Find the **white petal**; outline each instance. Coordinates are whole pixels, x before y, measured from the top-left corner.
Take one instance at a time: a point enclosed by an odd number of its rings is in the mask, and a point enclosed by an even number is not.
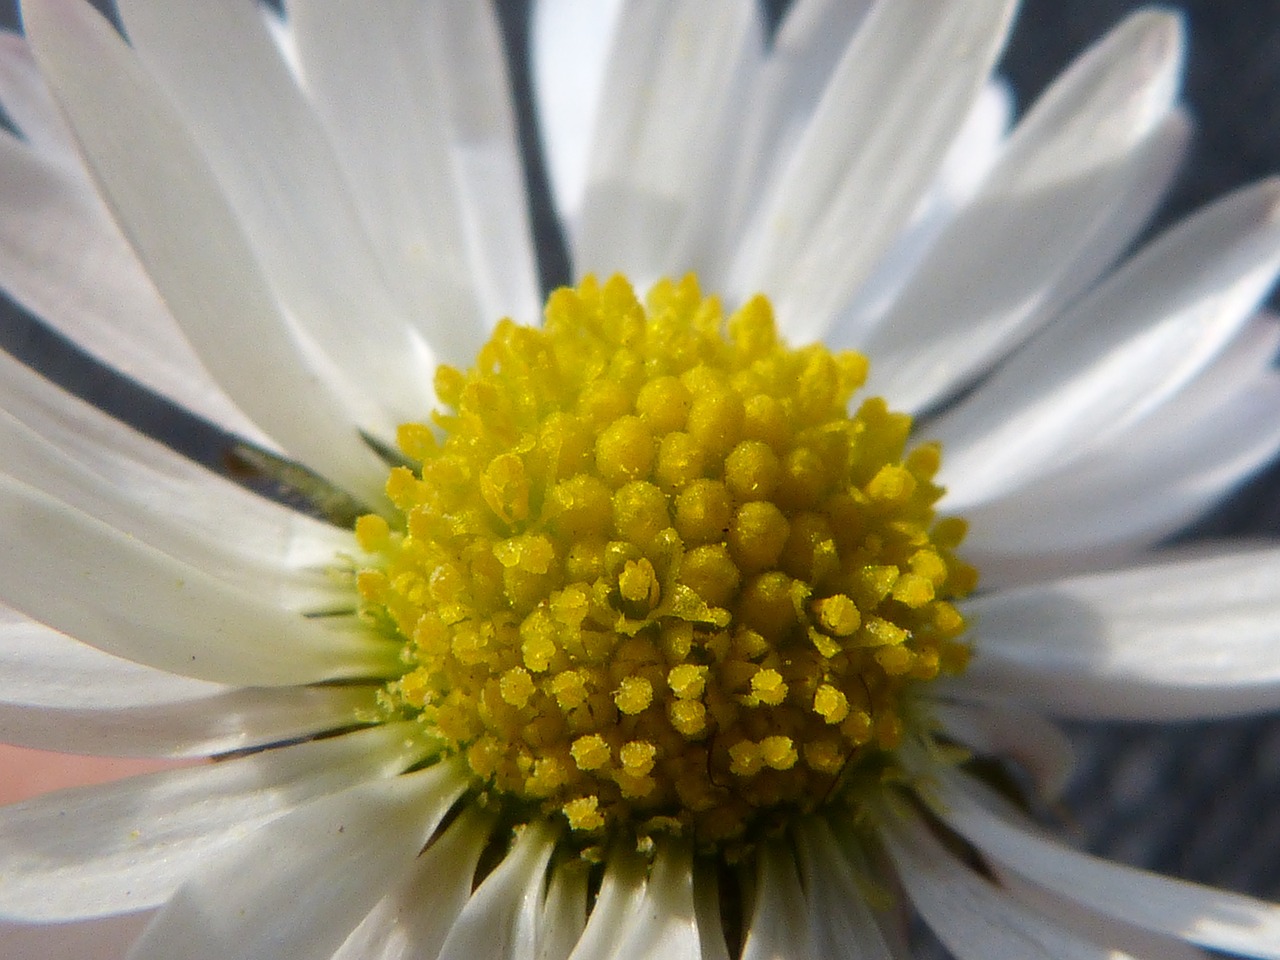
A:
[[[865,897],[865,878],[855,877],[848,863],[840,854],[838,841],[826,821],[815,817],[797,826],[796,831],[800,868],[808,903],[808,937],[813,956],[851,960],[891,960],[892,955],[881,934]]]
[[[1211,554],[1006,591],[972,600],[966,610],[976,624],[975,655],[962,683],[981,689],[994,689],[1060,716],[1162,720],[1227,716],[1277,708],[1280,700],[1280,549],[1218,549]]]
[[[6,355],[0,354],[0,410],[57,449],[58,453],[117,496],[123,496],[188,533],[188,540],[202,542],[236,555],[239,563],[283,569],[321,571],[331,568],[339,554],[352,550],[351,533],[321,522],[251,492],[174,452],[64,391]],[[16,473],[15,456],[6,448],[6,468]],[[31,484],[40,488],[47,485],[32,475]]]
[[[6,742],[33,748],[88,755],[193,757],[246,749],[351,726],[358,712],[374,707],[373,687],[336,687],[237,689],[162,673],[95,650],[0,607],[0,726]]]
[[[1148,957],[1154,960],[1211,960],[1213,955],[1178,939],[1154,933],[1088,909],[1065,896],[1059,896],[1033,884],[994,861],[988,861],[987,866],[993,870],[1003,889],[1025,906],[1071,929],[1090,931],[1095,938],[1137,957]]]
[[[547,865],[557,840],[557,832],[549,823],[539,822],[525,827],[507,854],[470,897],[448,934],[439,954],[439,960],[512,960],[536,956],[547,884]]]
[[[177,955],[206,960],[252,960],[283,955],[295,960],[327,960],[396,878],[409,869],[427,839],[466,787],[466,779],[451,765],[438,764],[418,772],[362,784],[305,805],[259,828],[251,836],[212,855],[176,892],[140,938],[130,960],[168,960]]]
[[[659,846],[644,893],[625,927],[617,930],[611,960],[648,960],[659,956],[667,960],[703,960],[703,940],[710,934],[719,935],[719,931],[701,931],[695,906],[693,865],[690,851],[681,843],[663,842]]]
[[[418,960],[422,958],[437,958],[450,929],[471,896],[476,868],[493,829],[492,819],[468,808],[438,837],[433,840],[419,857],[408,877],[381,900],[333,956],[333,960]]]
[[[110,653],[182,675],[240,685],[276,686],[343,678],[387,676],[397,671],[395,645],[378,639],[350,617],[305,618],[230,587],[24,485],[0,476],[0,523],[7,532],[0,544],[0,600],[29,616]]]
[[[727,237],[738,237],[763,198],[764,189],[791,160],[795,148],[818,107],[823,91],[872,4],[871,0],[798,0],[790,4],[755,76],[744,108],[736,121],[741,127],[733,163],[721,175],[732,179],[723,212],[718,219]]]
[[[531,51],[532,71],[541,138],[552,193],[562,221],[571,225],[578,219],[587,180],[588,161],[602,97],[609,54],[623,0],[534,0],[531,15]]]
[[[120,0],[117,6],[133,47],[176,106],[190,134],[203,152],[271,286],[291,316],[330,361],[398,423],[422,417],[433,400],[430,388],[434,362],[429,346],[413,332],[402,309],[393,302],[345,180],[315,115],[301,94],[254,4],[215,4],[169,0]],[[227,51],[235,51],[234,65],[228,64]]]
[[[78,461],[74,452],[65,452],[0,410],[0,449],[4,456],[2,473],[55,497],[119,531],[254,597],[300,612],[352,609],[354,604],[349,589],[344,590],[320,569],[297,569],[289,559],[292,545],[287,538],[273,545],[276,549],[254,554],[248,547],[270,544],[269,531],[254,531],[242,540],[235,537],[243,518],[218,512],[220,497],[200,497],[213,483],[190,486],[163,483],[166,478],[148,470],[124,470],[105,477]],[[305,525],[296,524],[298,553],[306,553]],[[183,514],[205,514],[204,523],[188,524]],[[325,567],[332,567],[338,560],[337,550],[328,556]],[[164,509],[168,502],[180,505],[173,514]],[[95,457],[100,462],[109,458],[109,453]],[[254,496],[244,490],[244,500]]]
[[[508,315],[530,324],[538,318],[538,295],[522,174],[501,37],[489,2],[406,4],[385,0],[364,3],[358,13],[341,0],[293,0],[288,4],[289,22],[296,39],[304,85],[324,123],[393,290],[444,361],[469,365],[495,320]]]
[[[1069,740],[1061,730],[1038,713],[1007,702],[990,700],[967,703],[932,702],[930,709],[945,734],[984,756],[1013,759],[1031,775],[1040,794],[1055,799],[1066,785],[1074,764],[1074,753]],[[958,695],[963,695],[964,685],[962,680],[952,685]]]
[[[40,156],[8,134],[0,132],[0,285],[20,304],[68,338],[109,365],[228,430],[268,445],[270,441],[234,406],[203,367],[92,186],[76,154],[63,163]]]
[[[243,838],[255,828],[306,801],[372,778],[394,776],[418,757],[404,746],[408,729],[395,725],[288,747],[214,764],[168,771],[98,786],[62,791],[29,801],[0,808],[0,916],[37,921],[57,921],[144,909],[162,903],[213,850]]]
[[[12,960],[124,960],[129,949],[151,916],[150,912],[110,917],[91,921],[33,925],[0,923],[0,956]]]
[[[576,274],[622,271],[643,289],[660,277],[702,267],[703,237],[717,213],[734,112],[762,44],[758,5],[731,0],[636,0],[621,9],[602,99],[608,106],[608,122],[596,126],[580,223],[570,240]]]
[[[1181,21],[1171,13],[1144,11],[1129,18],[1057,80],[1013,132],[1000,159],[971,203],[957,216],[912,277],[903,294],[861,347],[874,360],[869,391],[891,397],[896,408],[915,411],[931,404],[1016,345],[1084,287],[1129,244],[1172,177],[1184,138],[1182,123],[1172,135],[1163,132],[1176,96],[1182,61]],[[1138,215],[1129,207],[1136,193]]]
[[[923,823],[913,818],[910,822],[886,822],[882,835],[911,901],[946,947],[960,960],[1111,960],[1123,955],[1079,937],[1047,919],[1037,915],[1012,898],[969,871],[929,831]]]
[[[1192,521],[1273,458],[1280,445],[1280,379],[1271,365],[1280,336],[1280,326],[1266,318],[1246,328],[1229,349],[1194,381],[1149,416],[1114,435],[1074,463],[965,513],[971,532],[965,543],[965,557],[982,571],[984,586],[1000,586],[1067,575],[1125,561]]]
[[[588,897],[588,870],[585,864],[570,861],[564,862],[553,868],[552,877],[546,897],[544,915],[540,928],[537,960],[568,960],[585,928]]]
[[[1020,484],[1029,476],[1065,464],[1113,432],[1151,412],[1213,360],[1253,312],[1280,267],[1280,181],[1247,187],[1207,208],[1156,241],[1007,362],[951,412],[923,427],[949,451],[941,480],[949,489],[948,508],[962,510]]]
[[[584,930],[569,960],[603,960],[610,957],[619,932],[632,922],[645,893],[646,879],[644,865],[640,858],[622,849],[609,856],[600,888],[587,920]]]
[[[1088,908],[1150,930],[1185,939],[1209,948],[1252,957],[1280,958],[1280,906],[1110,862],[1071,849],[1015,822],[1010,815],[1001,815],[998,799],[951,769],[936,772],[942,791],[935,812],[987,855],[996,858],[1021,875]]]
[[[802,340],[822,335],[886,252],[931,182],[984,83],[1003,44],[1015,5],[1005,0],[983,0],[962,4],[938,4],[921,0],[877,4],[867,16],[844,55],[810,125],[751,231],[759,243],[736,268],[731,286],[738,295],[765,289],[775,298],[780,324],[790,338]]]
[[[379,497],[386,471],[359,436],[352,417],[373,431],[389,434],[390,428],[334,371],[322,367],[280,311],[237,220],[165,93],[157,87],[116,33],[93,8],[79,0],[27,0],[22,9],[26,29],[45,76],[71,120],[79,142],[114,211],[165,300],[203,362],[244,411],[287,450],[342,485],[373,498]]]
[[[73,166],[78,166],[74,140],[55,103],[23,36],[6,31],[0,31],[0,101],[7,116],[37,153]]]
[[[815,945],[810,942],[808,909],[800,883],[793,854],[778,841],[763,843],[757,850],[757,882],[754,902],[742,952],[742,960],[788,960],[792,958],[816,956]]]

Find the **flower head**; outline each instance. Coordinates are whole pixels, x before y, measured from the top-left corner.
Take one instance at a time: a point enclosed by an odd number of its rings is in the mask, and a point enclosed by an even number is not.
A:
[[[0,915],[32,922],[153,911],[131,956],[561,958],[899,956],[898,908],[911,903],[958,956],[1165,953],[1181,941],[1249,955],[1280,957],[1280,908],[1097,861],[1048,839],[1027,814],[1060,785],[1068,759],[1050,715],[1182,717],[1274,708],[1278,551],[1256,545],[1179,558],[1152,549],[1280,448],[1276,410],[1275,325],[1254,311],[1280,269],[1280,187],[1266,182],[1224,198],[1113,268],[1157,201],[1187,138],[1176,100],[1182,27],[1170,13],[1139,12],[1082,56],[1007,135],[1008,96],[992,77],[1014,2],[799,2],[767,42],[753,3],[539,4],[535,56],[546,155],[577,278],[538,304],[504,57],[487,4],[376,4],[354,20],[325,0],[299,0],[284,19],[251,5],[121,0],[127,43],[82,0],[27,0],[27,36],[0,44],[0,95],[23,136],[0,136],[0,151],[34,214],[1,218],[0,277],[14,296],[124,370],[236,434],[234,461],[305,500],[301,513],[205,471],[5,361],[0,385],[3,647],[0,710],[8,740],[70,751],[219,759],[0,810]],[[38,253],[43,235],[65,227],[100,278]]]

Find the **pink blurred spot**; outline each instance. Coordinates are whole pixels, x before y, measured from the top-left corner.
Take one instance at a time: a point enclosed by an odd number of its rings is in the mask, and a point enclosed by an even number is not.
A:
[[[108,782],[129,776],[190,764],[171,761],[76,756],[28,749],[0,744],[0,803],[10,803],[62,788]]]

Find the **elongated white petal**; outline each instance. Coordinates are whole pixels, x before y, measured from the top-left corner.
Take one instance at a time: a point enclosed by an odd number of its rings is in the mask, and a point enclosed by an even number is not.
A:
[[[466,810],[419,856],[409,875],[377,904],[333,956],[333,960],[417,960],[422,957],[437,958],[450,929],[471,896],[477,864],[493,829],[492,819],[472,810]]]
[[[6,742],[33,748],[88,755],[192,757],[241,750],[351,726],[359,711],[372,709],[375,700],[373,687],[233,688],[163,673],[105,654],[0,608],[0,727]]]
[[[622,269],[642,289],[663,276],[701,266],[702,237],[720,200],[722,149],[730,143],[732,108],[736,106],[752,64],[757,63],[762,42],[758,6],[733,0],[636,0],[623,6],[615,35],[618,39],[610,57],[603,96],[610,122],[596,126],[581,217],[571,245],[576,272],[608,274]]]
[[[759,241],[736,268],[730,288],[739,295],[762,289],[774,296],[781,326],[792,339],[805,340],[824,333],[887,251],[932,179],[984,84],[1003,43],[1015,5],[1005,0],[983,0],[962,4],[907,1],[875,5],[845,53],[800,144],[749,233]]]
[[[1032,776],[1041,796],[1056,798],[1065,786],[1074,764],[1074,752],[1066,735],[1055,725],[1036,712],[1003,701],[981,700],[967,703],[937,701],[931,704],[931,711],[945,734],[981,755],[1014,760]],[[959,681],[950,687],[962,696],[965,684]]]
[[[1280,378],[1271,366],[1280,337],[1280,327],[1268,318],[1251,325],[1214,364],[1156,412],[1109,438],[1084,458],[966,513],[971,533],[965,543],[966,558],[981,569],[985,586],[1002,586],[1069,575],[1127,560],[1192,521],[1273,458],[1280,445]]]
[[[632,922],[645,893],[646,879],[644,865],[640,858],[622,849],[609,856],[599,891],[580,939],[570,956],[572,960],[596,960],[610,956],[619,931]]]
[[[29,616],[112,654],[175,673],[228,684],[271,686],[389,675],[397,670],[396,645],[378,639],[349,617],[305,618],[233,588],[188,565],[179,562],[31,488],[0,476],[0,523],[7,532],[0,544],[0,600]]]
[[[950,769],[937,772],[941,791],[935,812],[987,855],[996,858],[1021,875],[1091,909],[1153,931],[1185,939],[1211,948],[1252,957],[1280,958],[1280,905],[1167,877],[1101,859],[1063,846],[1003,814],[998,799],[969,779]]]
[[[865,892],[846,860],[840,855],[838,842],[826,820],[812,818],[796,826],[801,876],[806,893],[808,941],[815,956],[848,960],[891,960],[892,955],[881,934],[866,900]]]
[[[92,186],[76,153],[61,161],[40,155],[7,133],[0,133],[0,283],[8,294],[43,321],[109,365],[228,430],[269,445],[270,441],[234,406],[203,367]]]
[[[912,902],[941,941],[960,960],[1115,960],[1123,954],[1082,938],[1032,911],[973,873],[929,833],[923,822],[913,819],[908,822],[889,822],[882,832],[890,855]]]
[[[702,960],[704,933],[700,928],[695,906],[693,864],[690,851],[683,845],[675,842],[665,842],[660,845],[650,870],[650,876],[643,895],[627,927],[618,930],[612,956],[616,960],[647,960],[652,957],[662,957],[668,960]]]
[[[808,911],[793,854],[777,841],[761,845],[757,854],[757,888],[742,953],[742,960],[780,960],[784,958],[816,956],[816,945],[809,940]]]
[[[1005,591],[973,600],[967,608],[977,627],[974,658],[964,684],[998,691],[1058,715],[1100,718],[1157,719],[1226,716],[1276,708],[1280,700],[1280,601],[1275,586],[1280,580],[1280,550],[1273,548],[1219,548],[1205,555]]]
[[[586,186],[589,155],[601,105],[610,48],[623,0],[534,0],[531,15],[531,49],[532,71],[541,138],[552,194],[562,221],[572,226],[578,218]]]
[[[0,955],[10,960],[125,960],[129,949],[152,915],[148,912],[109,917],[90,921],[32,925],[0,923]]]
[[[173,102],[221,187],[270,284],[294,322],[302,328],[327,358],[397,423],[421,417],[432,401],[430,386],[434,361],[427,343],[415,335],[404,310],[393,302],[347,185],[314,112],[302,96],[253,4],[224,5],[182,0],[121,0],[117,6],[133,47]],[[228,71],[225,56],[235,50],[235,69]]]
[[[418,757],[405,747],[407,727],[390,726],[285,748],[215,764],[168,771],[104,785],[63,791],[0,809],[0,916],[35,921],[58,921],[144,909],[161,904],[213,850],[246,837],[255,828],[306,801],[369,779],[396,775]]]
[[[736,245],[747,223],[765,197],[764,186],[773,181],[792,158],[796,145],[817,109],[824,90],[850,42],[872,4],[870,0],[799,0],[790,4],[749,87],[748,106],[735,121],[741,126],[735,160],[722,175],[731,179],[722,214],[717,218],[725,235],[721,243],[731,248]],[[720,252],[727,262],[713,275],[719,275],[732,261],[730,249]]]
[[[1028,476],[1071,461],[1113,432],[1151,412],[1211,362],[1249,318],[1280,268],[1280,181],[1245,188],[1207,208],[1155,242],[1008,361],[952,411],[923,428],[949,451],[941,480],[949,489],[948,509],[963,510],[1020,484]]]
[[[418,772],[362,784],[305,805],[259,828],[247,842],[234,844],[212,855],[177,891],[144,932],[132,954],[133,960],[168,960],[176,955],[206,960],[253,960],[281,954],[296,960],[327,960],[380,898],[389,880],[407,872],[425,842],[466,786],[466,779],[450,764],[438,764]],[[279,909],[282,892],[290,898],[288,909]]]
[[[73,137],[55,103],[23,36],[6,31],[0,31],[0,104],[21,135],[38,154],[71,167],[79,166]]]
[[[354,605],[350,596],[320,570],[295,568],[283,557],[271,552],[253,553],[244,548],[267,539],[257,532],[239,542],[235,537],[239,522],[225,522],[222,533],[211,532],[225,518],[218,515],[215,503],[200,503],[199,495],[213,484],[175,489],[152,471],[134,470],[105,478],[0,410],[0,451],[4,451],[0,472],[66,502],[116,530],[247,593],[298,612],[350,608]],[[209,511],[204,524],[187,524],[183,515],[203,507]],[[163,510],[165,501],[183,503],[187,502],[176,517]],[[329,567],[338,559],[336,552],[328,557]]]
[[[22,8],[25,27],[45,76],[70,119],[80,145],[113,210],[164,299],[206,367],[246,413],[287,450],[349,489],[372,498],[379,497],[385,471],[360,437],[355,424],[389,435],[390,424],[374,415],[370,405],[332,369],[320,363],[287,321],[210,169],[169,101],[107,22],[81,0],[28,0]]]
[[[1167,186],[1186,135],[1181,122],[1172,136],[1161,134],[1174,103],[1182,60],[1180,20],[1171,13],[1144,11],[1130,17],[1054,83],[1014,132],[980,192],[956,218],[912,276],[904,292],[861,347],[874,359],[868,390],[891,397],[897,408],[912,411],[929,405],[1019,343],[1126,248]],[[1135,193],[1139,200],[1137,212],[1125,205]],[[1124,229],[1116,229],[1117,214],[1122,212]]]
[[[555,846],[556,830],[545,821],[526,826],[504,858],[468,900],[448,934],[439,954],[439,960],[515,960],[536,955],[547,886],[547,865]]]
[[[342,0],[294,0],[288,5],[289,23],[296,40],[304,86],[321,117],[387,277],[406,312],[417,322],[438,356],[452,364],[469,364],[495,320],[508,315],[530,324],[538,318],[538,297],[523,182],[500,33],[490,2],[406,4],[384,0],[365,3],[357,14]]]
[[[572,953],[585,928],[588,899],[588,871],[584,864],[566,861],[553,868],[552,876],[547,892],[544,912],[539,931],[537,960],[566,960]],[[721,960],[717,956],[706,960]]]

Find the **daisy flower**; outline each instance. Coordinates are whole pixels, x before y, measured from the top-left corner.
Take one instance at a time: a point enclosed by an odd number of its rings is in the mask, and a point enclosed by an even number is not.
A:
[[[284,17],[249,2],[119,0],[126,40],[84,0],[25,0],[25,35],[0,42],[0,98],[21,136],[0,135],[0,280],[15,299],[105,361],[236,435],[236,467],[290,487],[307,511],[261,497],[101,415],[10,360],[1,366],[0,721],[7,741],[71,753],[215,759],[0,809],[0,917],[47,926],[41,953],[135,935],[132,958],[777,958],[906,956],[902,918],[914,908],[958,957],[1280,956],[1280,907],[1104,862],[1060,844],[1036,822],[1070,762],[1053,717],[1176,719],[1244,714],[1280,704],[1280,550],[1268,545],[1155,549],[1280,448],[1280,384],[1271,365],[1280,331],[1256,310],[1280,268],[1280,184],[1262,182],[1220,200],[1126,258],[1188,140],[1177,92],[1184,39],[1175,14],[1142,10],[1084,53],[1009,130],[1010,98],[992,72],[1016,9],[1013,0],[797,0],[773,37],[745,0],[616,3],[546,0],[534,8],[534,75],[552,191],[574,265],[575,285],[539,294],[503,47],[488,4],[288,1]]]

